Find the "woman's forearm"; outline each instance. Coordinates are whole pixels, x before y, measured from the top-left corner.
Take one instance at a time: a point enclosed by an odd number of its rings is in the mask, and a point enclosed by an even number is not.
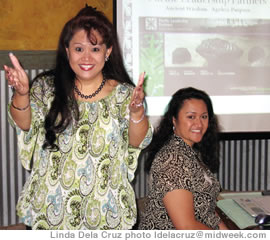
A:
[[[31,112],[30,99],[29,94],[24,95],[20,95],[15,92],[11,100],[10,112],[13,119],[19,128],[20,128],[25,131],[29,130],[31,122]]]
[[[140,144],[144,139],[147,133],[149,126],[148,118],[145,114],[143,107],[142,109],[143,110],[135,113],[130,113],[129,128],[129,144],[135,147],[139,147]]]

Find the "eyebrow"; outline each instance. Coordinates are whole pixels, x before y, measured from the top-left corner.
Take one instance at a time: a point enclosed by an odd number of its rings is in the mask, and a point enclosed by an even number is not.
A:
[[[80,45],[87,45],[96,46],[100,46],[103,45],[98,43],[94,45],[89,42],[85,43],[77,42],[72,43],[75,45],[75,44]]]
[[[101,46],[104,44],[101,40],[101,42],[96,42],[96,44],[91,43],[90,41],[84,42],[77,42],[75,41],[71,44],[75,45],[74,44],[86,45],[97,46]]]
[[[191,112],[186,112],[186,114],[192,113],[193,114],[198,112],[194,112],[190,111]],[[208,112],[204,112],[201,114],[208,114]]]

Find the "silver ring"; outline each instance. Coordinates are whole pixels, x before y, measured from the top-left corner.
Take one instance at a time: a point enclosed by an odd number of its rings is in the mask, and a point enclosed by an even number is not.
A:
[[[14,86],[10,85],[8,85],[8,88],[12,90],[12,91],[16,91],[15,90]]]

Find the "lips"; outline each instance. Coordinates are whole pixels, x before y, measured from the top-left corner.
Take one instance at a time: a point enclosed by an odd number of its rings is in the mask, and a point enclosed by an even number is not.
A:
[[[93,69],[94,65],[90,64],[80,64],[79,67],[84,71],[88,71],[92,69]]]

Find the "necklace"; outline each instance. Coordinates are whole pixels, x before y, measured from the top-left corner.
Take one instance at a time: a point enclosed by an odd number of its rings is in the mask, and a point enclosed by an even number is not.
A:
[[[80,92],[76,85],[74,87],[75,92],[81,97],[86,99],[90,98],[89,99],[95,96],[101,91],[105,84],[106,80],[105,78],[104,78],[101,83],[101,84],[95,92],[89,95],[85,95]]]

